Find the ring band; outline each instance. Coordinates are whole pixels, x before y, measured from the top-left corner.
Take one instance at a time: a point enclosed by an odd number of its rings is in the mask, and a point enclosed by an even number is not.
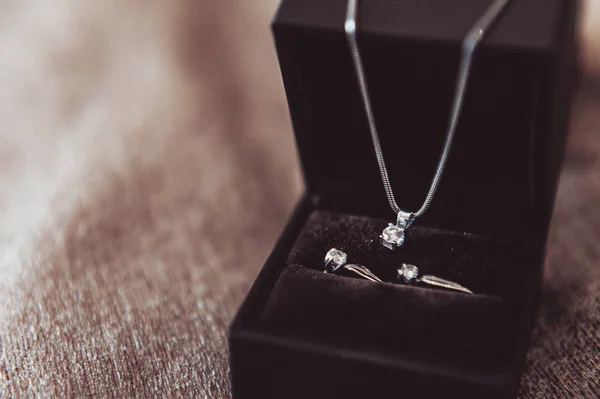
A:
[[[397,270],[398,279],[403,281],[406,283],[421,283],[440,288],[457,291],[469,294],[473,294],[473,292],[467,288],[457,283],[434,276],[430,275],[424,275],[419,278],[419,270],[417,266],[409,264],[403,263]]]
[[[377,282],[384,282],[367,268],[363,266],[354,264],[347,264],[347,254],[335,248],[331,248],[327,253],[325,257],[324,273],[332,273],[337,271],[342,268],[360,276],[361,277],[370,281]]]

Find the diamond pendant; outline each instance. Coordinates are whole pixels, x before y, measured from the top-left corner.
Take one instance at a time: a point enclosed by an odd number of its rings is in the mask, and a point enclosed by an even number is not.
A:
[[[414,220],[414,216],[411,212],[400,211],[398,213],[396,225],[389,223],[380,236],[380,241],[383,246],[391,250],[394,250],[403,245],[405,238],[405,230],[411,225]]]

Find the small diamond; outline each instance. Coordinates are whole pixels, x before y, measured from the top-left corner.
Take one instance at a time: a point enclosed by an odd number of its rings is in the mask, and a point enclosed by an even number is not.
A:
[[[417,278],[418,278],[419,271],[417,267],[413,265],[407,264],[402,264],[402,265],[398,270],[398,275],[399,279],[401,277],[404,281],[404,282],[408,283]]]
[[[342,251],[332,248],[326,253],[325,259],[326,269],[329,271],[334,271],[345,264],[346,264],[347,260],[347,254]]]
[[[381,237],[381,241],[384,246],[389,249],[393,250],[400,246],[404,243],[405,238],[404,229],[390,223],[383,231]]]

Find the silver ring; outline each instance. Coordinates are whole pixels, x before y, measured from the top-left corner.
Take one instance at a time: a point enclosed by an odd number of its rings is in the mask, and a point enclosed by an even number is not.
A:
[[[421,283],[440,288],[457,291],[469,294],[473,294],[473,292],[467,288],[457,283],[434,276],[430,275],[424,275],[419,277],[419,270],[417,266],[404,263],[397,269],[397,275],[398,279],[403,281],[406,283]]]
[[[331,248],[326,254],[324,262],[324,273],[332,273],[337,271],[341,268],[343,268],[358,275],[363,278],[375,282],[382,282],[382,280],[374,274],[367,268],[363,266],[354,264],[347,264],[347,254],[344,252],[334,248]]]

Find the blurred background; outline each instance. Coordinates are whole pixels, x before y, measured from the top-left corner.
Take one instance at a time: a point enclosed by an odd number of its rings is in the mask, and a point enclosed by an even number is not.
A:
[[[302,187],[283,88],[268,26],[277,0],[76,1],[0,0],[0,240],[0,397],[38,396],[63,397],[146,396],[229,397],[225,329],[284,225]],[[549,247],[543,306],[520,396],[524,398],[583,397],[594,392],[600,370],[597,350],[600,346],[600,276],[597,238],[600,226],[600,83],[600,0],[583,1],[580,34],[582,79],[574,103],[571,134]]]

